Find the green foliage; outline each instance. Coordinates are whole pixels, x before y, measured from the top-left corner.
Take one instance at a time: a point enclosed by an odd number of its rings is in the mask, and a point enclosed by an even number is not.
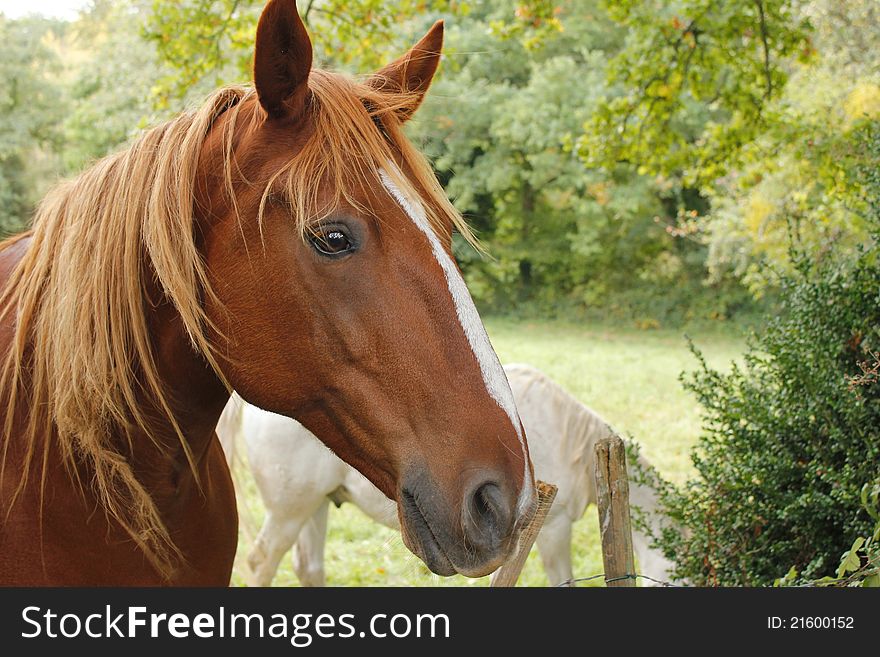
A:
[[[172,98],[180,98],[191,88],[207,78],[212,86],[249,79],[241,74],[248,66],[252,52],[257,18],[264,3],[260,1],[224,0],[219,1],[193,0],[183,2],[154,0],[148,22],[144,27],[143,36],[153,44],[161,61],[169,66],[168,73],[158,81],[154,90],[159,107],[168,107]]]
[[[115,149],[139,129],[160,117],[152,108],[151,88],[161,72],[151,47],[138,39],[144,0],[121,2],[97,0],[72,24],[36,18],[11,21],[0,18],[0,191],[0,231],[7,233],[17,232],[26,226],[37,202],[60,175],[76,173],[85,165]]]
[[[63,122],[64,144],[62,155],[65,171],[76,172],[88,163],[113,151],[138,131],[165,118],[164,113],[154,110],[152,92],[163,71],[150,44],[137,37],[144,21],[143,12],[148,0],[132,0],[125,2],[98,0],[68,31],[66,50],[79,60],[69,77],[69,94],[70,108]]]
[[[863,158],[858,149],[860,125],[880,114],[880,73],[877,69],[877,8],[873,0],[849,0],[843,8],[833,0],[678,0],[672,3],[649,0],[446,0],[429,3],[419,0],[299,0],[321,65],[366,72],[401,54],[437,18],[446,18],[447,38],[440,74],[409,132],[433,158],[439,178],[478,231],[493,258],[485,259],[457,244],[455,250],[477,302],[485,309],[509,313],[613,318],[647,328],[744,317],[773,302],[777,272],[790,271],[789,234],[818,262],[832,249],[853,251],[868,235],[853,173]],[[5,22],[2,30],[33,36],[4,39],[3,76],[14,70],[33,87],[34,104],[26,112],[10,107],[0,120],[0,220],[10,229],[20,227],[57,173],[70,174],[122,144],[138,129],[168,117],[222,83],[249,80],[255,24],[265,0],[98,0],[73,23],[33,28],[25,21]]]
[[[843,11],[834,0],[818,0],[807,5],[802,14],[815,26],[812,39],[816,52],[808,63],[791,63],[789,81],[767,111],[773,117],[759,137],[740,148],[738,171],[718,180],[706,192],[712,206],[705,219],[706,239],[710,250],[707,263],[711,276],[723,273],[742,279],[757,296],[773,285],[773,270],[790,270],[789,237],[793,234],[799,250],[818,260],[831,250],[850,253],[868,237],[858,172],[863,160],[861,132],[865,121],[880,117],[880,73],[877,69],[878,8],[873,0],[850,0]]]
[[[627,29],[623,47],[610,63],[607,75],[614,88],[594,115],[580,144],[581,153],[592,163],[631,162],[650,174],[686,172],[691,180],[711,180],[723,173],[740,146],[754,139],[765,125],[765,106],[780,93],[787,79],[785,64],[794,56],[808,57],[812,50],[809,39],[809,22],[795,13],[795,0],[679,0],[670,3],[657,0],[618,0],[604,2],[608,15]]]
[[[40,19],[9,21],[0,14],[0,233],[9,233],[20,229],[26,222],[41,190],[40,178],[54,166],[50,156],[60,140],[58,127],[64,112],[63,94],[57,80],[60,64],[52,45],[63,29],[58,24]]]
[[[608,66],[609,93],[590,118],[578,143],[580,155],[592,166],[608,167],[625,161],[641,172],[663,175],[677,185],[697,189],[707,203],[696,216],[676,216],[674,230],[686,232],[707,247],[705,264],[709,284],[731,279],[742,281],[756,299],[773,292],[777,273],[793,267],[788,257],[790,235],[794,235],[799,249],[820,259],[831,247],[853,249],[868,237],[856,207],[850,152],[858,140],[852,131],[861,119],[880,115],[880,77],[877,70],[877,6],[873,0],[851,0],[842,5],[835,0],[739,0],[732,2],[700,0],[660,3],[648,0],[606,3],[608,15],[625,29],[625,41]]]
[[[875,522],[867,500],[880,472],[880,386],[873,374],[880,345],[880,245],[875,237],[853,257],[827,258],[817,265],[806,257],[796,258],[797,270],[782,282],[782,312],[753,340],[743,365],[724,375],[703,364],[700,372],[685,381],[704,409],[704,432],[693,458],[698,475],[681,488],[661,484],[663,506],[674,523],[659,538],[659,543],[677,564],[677,576],[696,584],[769,585],[792,566],[798,577],[810,579],[847,575],[859,567],[867,549],[876,550]],[[880,127],[875,124],[863,132],[865,151],[873,156],[858,170],[875,233],[880,229],[880,181],[875,166],[880,153]],[[870,535],[872,542],[855,540]]]
[[[510,2],[477,3],[467,20],[450,25],[446,66],[411,131],[432,157],[449,193],[475,226],[494,259],[484,261],[464,251],[457,252],[472,291],[484,306],[500,312],[590,314],[593,308],[648,325],[727,316],[748,301],[728,279],[718,278],[708,288],[702,285],[706,246],[672,230],[679,214],[704,208],[703,198],[670,178],[644,176],[628,165],[587,169],[572,146],[608,92],[606,64],[624,37],[596,2],[545,3],[542,14],[511,9]]]
[[[513,12],[513,17],[497,18],[491,21],[489,25],[491,33],[497,37],[504,39],[517,38],[527,50],[533,50],[541,48],[546,38],[555,36],[564,29],[559,17],[564,8],[555,0],[531,0],[517,4]]]
[[[861,494],[862,506],[876,523],[872,533],[866,536],[858,536],[850,547],[841,557],[835,575],[806,581],[807,585],[817,586],[880,587],[880,480],[871,484],[864,484]],[[773,585],[778,587],[805,585],[796,567],[792,566],[785,576],[776,580]]]
[[[167,106],[171,99],[185,95],[193,86],[202,85],[213,87],[234,82],[250,81],[253,46],[257,22],[266,0],[152,0],[152,10],[143,34],[155,46],[160,59],[170,70],[158,81],[155,91],[160,106]],[[298,9],[309,30],[318,63],[362,72],[376,68],[404,52],[412,43],[413,33],[400,27],[416,18],[421,26],[427,27],[431,18],[439,18],[448,13],[467,14],[470,4],[465,0],[441,0],[429,3],[422,0],[299,0]]]

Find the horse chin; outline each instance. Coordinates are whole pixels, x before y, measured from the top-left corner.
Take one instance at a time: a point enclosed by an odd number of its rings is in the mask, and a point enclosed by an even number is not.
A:
[[[450,576],[458,574],[473,578],[481,577],[490,574],[503,564],[508,552],[504,551],[490,561],[484,562],[478,565],[456,563],[447,553],[443,546],[445,536],[433,528],[421,511],[415,504],[403,502],[398,508],[402,538],[407,548],[424,562],[432,573],[442,576]]]
[[[418,557],[424,562],[432,573],[442,576],[451,576],[457,574],[457,570],[440,546],[438,542],[432,536],[425,539],[417,539],[413,540],[408,532],[404,530],[403,534],[404,544]]]
[[[433,535],[413,537],[406,524],[402,524],[402,534],[404,543],[411,552],[421,559],[432,573],[445,577],[457,574],[472,578],[478,578],[491,574],[505,562],[505,556],[501,555],[489,562],[482,564],[478,567],[467,565],[455,564],[447,555],[439,543]]]
[[[398,506],[398,510],[402,537],[407,548],[424,562],[433,573],[443,576],[451,576],[458,572],[454,565],[441,546],[426,518],[411,498],[403,500]]]

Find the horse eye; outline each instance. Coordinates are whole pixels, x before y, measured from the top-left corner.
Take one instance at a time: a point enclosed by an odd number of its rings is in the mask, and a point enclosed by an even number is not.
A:
[[[313,230],[309,238],[312,245],[320,254],[327,256],[338,256],[353,250],[354,247],[351,241],[343,230],[335,227],[323,228],[320,227]]]

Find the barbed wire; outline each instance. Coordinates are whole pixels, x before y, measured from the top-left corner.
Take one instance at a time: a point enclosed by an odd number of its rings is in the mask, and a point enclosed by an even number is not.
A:
[[[569,579],[557,585],[557,587],[566,587],[577,583],[590,581],[603,578],[606,584],[619,581],[630,579],[636,580],[641,579],[647,580],[668,588],[687,588],[683,585],[663,581],[643,574],[628,574],[608,578],[605,573],[595,575],[586,577],[574,578]]]

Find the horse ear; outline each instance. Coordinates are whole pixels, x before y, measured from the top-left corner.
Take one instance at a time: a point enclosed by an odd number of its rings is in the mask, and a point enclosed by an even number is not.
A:
[[[254,82],[260,103],[272,119],[297,118],[304,108],[308,97],[308,79],[312,64],[312,45],[304,25],[298,13],[295,0],[271,0],[264,9],[258,23],[254,59]]]
[[[391,93],[412,95],[412,101],[395,110],[401,121],[407,121],[420,105],[430,85],[439,64],[443,42],[444,24],[442,20],[438,20],[421,40],[412,47],[406,54],[369,77],[368,83],[377,90]]]

